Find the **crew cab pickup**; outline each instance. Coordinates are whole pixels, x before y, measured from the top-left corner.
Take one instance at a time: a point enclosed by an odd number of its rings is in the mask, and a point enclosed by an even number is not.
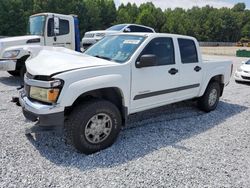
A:
[[[19,91],[19,101],[23,109],[24,115],[27,119],[38,122],[29,132],[34,132],[38,130],[59,127],[64,127],[67,135],[77,150],[86,154],[93,153],[111,146],[117,138],[121,128],[129,115],[172,103],[190,99],[197,99],[198,108],[206,112],[215,110],[225,87],[229,82],[232,72],[232,61],[203,61],[197,40],[192,37],[170,34],[148,33],[121,33],[107,36],[91,47],[83,54],[63,48],[46,47],[35,53],[26,63],[27,69],[24,88]]]

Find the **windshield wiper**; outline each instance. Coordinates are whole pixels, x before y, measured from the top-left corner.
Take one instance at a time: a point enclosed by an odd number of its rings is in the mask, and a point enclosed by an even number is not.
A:
[[[112,59],[108,57],[96,55],[93,57],[95,57],[107,60],[111,61]]]

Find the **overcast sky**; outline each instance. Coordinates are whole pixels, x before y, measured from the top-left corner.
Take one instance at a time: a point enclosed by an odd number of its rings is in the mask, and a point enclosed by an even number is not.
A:
[[[161,7],[162,9],[171,8],[181,7],[186,9],[188,8],[192,8],[193,6],[197,6],[201,7],[206,5],[210,5],[217,8],[225,7],[229,7],[229,8],[233,7],[233,5],[239,2],[244,2],[247,6],[248,10],[250,7],[250,0],[240,0],[242,1],[236,0],[115,0],[116,5],[118,6],[122,3],[128,4],[127,3],[129,2],[138,4],[138,5],[145,2],[153,2],[157,7]]]

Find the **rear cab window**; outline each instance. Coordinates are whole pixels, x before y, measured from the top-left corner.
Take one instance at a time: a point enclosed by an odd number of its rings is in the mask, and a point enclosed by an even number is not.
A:
[[[130,32],[141,32],[154,33],[152,32],[154,31],[149,28],[138,26],[132,26],[134,25],[128,27],[130,30]]]
[[[199,62],[197,50],[196,45],[194,41],[190,39],[186,39],[178,38],[179,50],[180,48],[181,62],[184,64],[193,63],[197,63]]]

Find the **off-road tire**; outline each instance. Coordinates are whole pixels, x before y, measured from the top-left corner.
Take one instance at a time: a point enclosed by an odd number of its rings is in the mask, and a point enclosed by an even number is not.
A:
[[[121,128],[122,123],[120,111],[118,109],[114,104],[108,101],[102,100],[93,100],[91,101],[82,103],[76,106],[70,114],[68,118],[65,123],[65,134],[67,142],[71,144],[80,152],[86,154],[91,154],[107,148],[111,146],[114,143],[118,136]],[[86,128],[87,124],[92,117],[101,113],[105,113],[110,117],[112,124],[112,128],[108,137],[100,143],[96,144],[89,142],[84,133]]]
[[[202,111],[209,112],[215,110],[219,102],[220,95],[221,91],[220,84],[217,82],[211,82],[207,87],[205,92],[203,96],[198,99],[198,105],[199,109],[204,110]],[[209,97],[211,93],[212,92],[214,91],[215,89],[217,94],[216,99],[216,100],[211,106],[209,103]]]

